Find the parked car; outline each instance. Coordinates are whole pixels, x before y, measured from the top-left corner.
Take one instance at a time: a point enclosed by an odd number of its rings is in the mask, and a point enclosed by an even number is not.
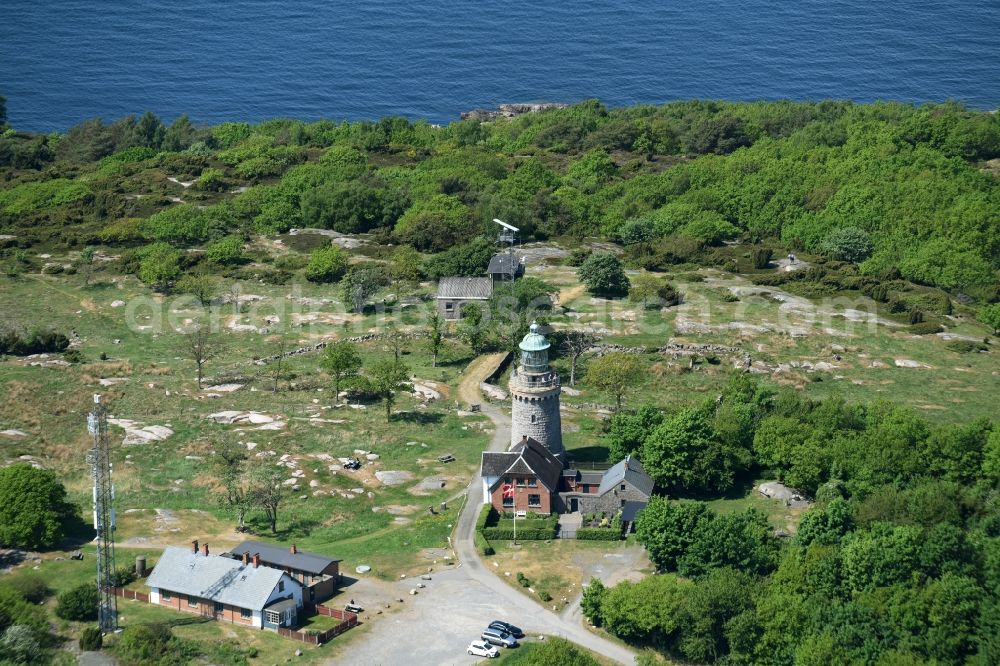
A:
[[[495,620],[489,624],[489,629],[496,629],[507,633],[517,638],[524,638],[524,632],[518,627],[512,624],[499,620]]]
[[[495,658],[499,656],[500,652],[498,648],[488,642],[482,641],[472,641],[467,649],[468,655],[491,658]]]
[[[482,640],[486,641],[494,645],[510,648],[517,646],[518,642],[512,635],[502,630],[487,628],[482,632],[481,636]]]

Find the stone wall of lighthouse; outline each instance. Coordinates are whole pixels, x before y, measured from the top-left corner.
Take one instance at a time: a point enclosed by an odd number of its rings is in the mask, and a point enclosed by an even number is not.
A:
[[[511,445],[517,444],[527,435],[545,446],[554,454],[560,457],[564,456],[560,411],[560,382],[558,374],[548,366],[548,341],[537,332],[537,326],[533,325],[530,332],[520,344],[521,354],[520,362],[511,375],[509,386],[512,403]]]

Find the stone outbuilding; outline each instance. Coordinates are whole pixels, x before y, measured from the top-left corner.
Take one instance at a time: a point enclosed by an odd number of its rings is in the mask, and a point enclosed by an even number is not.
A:
[[[493,287],[493,279],[485,277],[446,277],[439,280],[436,298],[439,313],[444,320],[458,320],[462,318],[462,309],[466,304],[473,303],[484,305],[492,295]]]
[[[643,507],[648,502],[653,490],[654,482],[645,471],[638,460],[629,456],[599,475],[599,484],[597,473],[591,470],[579,471],[568,467],[563,473],[563,490],[560,494],[563,503],[569,512],[578,511],[585,513],[603,513],[610,517],[623,510],[627,503],[640,503]],[[633,504],[631,508],[633,515],[641,508],[637,504]]]

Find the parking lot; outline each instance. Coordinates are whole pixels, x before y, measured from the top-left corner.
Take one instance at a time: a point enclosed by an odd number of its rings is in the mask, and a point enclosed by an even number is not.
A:
[[[529,614],[522,611],[536,606],[525,597],[517,607],[523,610],[511,611],[510,605],[485,586],[469,577],[462,568],[433,574],[430,581],[407,579],[390,585],[398,597],[404,599],[402,610],[394,609],[388,616],[377,619],[364,639],[355,643],[343,657],[331,659],[330,664],[357,664],[395,666],[400,664],[421,665],[464,665],[478,663],[482,658],[467,656],[466,648],[493,619],[503,619],[518,625],[530,636],[533,625]],[[364,595],[364,581],[360,581],[348,594],[356,594],[360,602]],[[427,586],[412,597],[409,592],[419,581]]]

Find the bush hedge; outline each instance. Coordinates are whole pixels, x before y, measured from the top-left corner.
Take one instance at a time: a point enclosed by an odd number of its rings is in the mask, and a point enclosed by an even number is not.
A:
[[[576,533],[577,540],[613,541],[621,540],[622,536],[621,531],[613,528],[579,528]]]
[[[543,527],[532,526],[518,527],[516,536],[520,540],[546,540],[553,539],[556,535],[555,525],[547,525]],[[482,530],[483,536],[488,540],[510,540],[514,538],[514,530],[503,527],[490,527]]]
[[[496,525],[499,516],[491,504],[484,504],[481,508],[480,513],[477,519],[476,528],[477,532],[481,531],[488,526]]]

